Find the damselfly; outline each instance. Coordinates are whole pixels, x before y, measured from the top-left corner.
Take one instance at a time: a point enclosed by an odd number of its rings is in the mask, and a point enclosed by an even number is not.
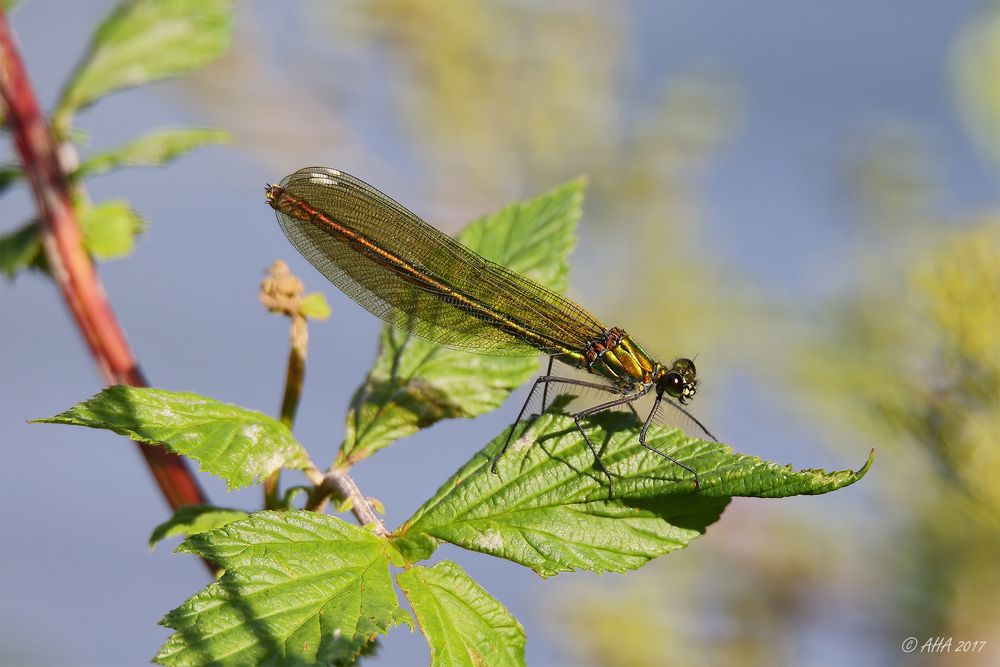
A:
[[[312,166],[298,171],[266,189],[266,201],[275,211],[284,234],[309,262],[348,296],[387,323],[447,347],[489,355],[518,356],[549,355],[548,372],[536,380],[501,451],[493,458],[493,472],[539,387],[543,387],[543,410],[549,386],[557,384],[597,389],[617,395],[615,399],[573,413],[574,422],[611,486],[611,478],[580,420],[615,407],[628,406],[653,391],[654,403],[639,432],[638,443],[691,473],[696,487],[700,486],[697,470],[646,443],[647,431],[662,401],[671,404],[713,439],[705,427],[683,407],[695,394],[697,385],[695,364],[688,358],[678,358],[668,367],[652,358],[624,330],[606,326],[579,305],[541,285],[479,255],[428,224],[388,196],[359,179],[338,170]],[[603,383],[552,375],[552,363],[556,360],[600,377]]]

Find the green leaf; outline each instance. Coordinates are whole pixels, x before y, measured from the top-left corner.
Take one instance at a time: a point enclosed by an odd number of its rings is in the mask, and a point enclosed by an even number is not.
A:
[[[17,165],[0,165],[0,195],[10,186],[23,178],[24,174],[23,170]]]
[[[397,575],[397,582],[411,604],[418,623],[430,646],[432,667],[477,667],[488,665],[492,667],[525,666],[525,635],[522,626],[501,603],[491,596],[454,562],[444,561],[429,568],[414,567]]]
[[[117,385],[107,388],[92,398],[62,413],[35,422],[75,425],[109,430],[147,444],[164,444],[169,450],[200,462],[202,470],[226,479],[230,489],[247,486],[281,468],[305,468],[310,464],[307,454],[285,425],[263,413],[224,403],[192,393]]]
[[[23,225],[13,232],[0,237],[0,272],[9,278],[13,278],[17,273],[26,268],[36,268],[47,272],[47,267],[42,249],[42,241],[41,230],[36,220]]]
[[[314,292],[304,296],[300,303],[299,310],[299,314],[307,318],[315,320],[324,320],[330,317],[331,309],[322,292]]]
[[[399,439],[446,418],[472,418],[493,410],[500,406],[514,389],[538,372],[538,357],[492,357],[448,349],[386,325],[381,334],[379,355],[364,384],[356,391],[348,414],[345,440],[338,458],[339,463],[358,461]],[[531,200],[514,204],[470,224],[457,238],[474,251],[556,291],[565,290],[568,274],[568,257],[575,243],[575,229],[579,219],[584,186],[581,178]]]
[[[718,519],[732,496],[778,497],[824,493],[854,483],[865,474],[872,459],[858,473],[847,471],[829,473],[819,470],[796,470],[732,451],[729,447],[688,437],[676,429],[652,426],[646,442],[698,470],[702,489],[697,491],[691,474],[639,445],[637,436],[638,424],[631,414],[602,414],[586,423],[587,432],[614,479],[614,499],[609,500],[608,485],[570,417],[551,409],[522,428],[500,463],[498,476],[490,473],[491,457],[505,443],[506,431],[475,456],[394,534],[396,547],[411,561],[427,558],[441,541],[505,558],[530,567],[543,577],[576,569],[619,572],[637,568],[659,555],[684,547]]]
[[[74,173],[74,178],[82,178],[105,173],[120,167],[160,166],[167,163],[201,146],[216,144],[226,144],[231,142],[231,136],[223,130],[203,128],[187,128],[157,130],[115,149],[95,154],[85,159]]]
[[[149,546],[152,550],[157,543],[168,537],[180,535],[187,537],[219,528],[237,520],[248,517],[248,513],[243,511],[223,508],[207,505],[192,505],[180,508],[171,518],[156,527],[149,538]]]
[[[122,200],[114,200],[105,202],[86,208],[80,217],[80,226],[83,233],[85,247],[96,257],[103,260],[120,258],[130,254],[134,246],[135,236],[145,230],[145,221]]]
[[[104,21],[94,35],[87,54],[63,92],[54,117],[54,124],[61,133],[68,129],[70,117],[78,110],[116,90],[187,73],[201,67],[223,54],[229,47],[231,28],[231,0],[128,0],[119,4]]]
[[[218,529],[190,537],[177,550],[208,559],[226,569],[224,575],[165,616],[161,623],[175,630],[154,660],[163,665],[300,665],[350,663],[375,638],[401,622],[413,623],[408,613],[399,608],[390,574],[386,539],[331,516],[305,511],[263,511]]]

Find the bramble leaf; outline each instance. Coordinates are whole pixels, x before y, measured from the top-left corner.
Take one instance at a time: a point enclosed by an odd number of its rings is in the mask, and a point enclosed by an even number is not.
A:
[[[237,665],[262,664],[275,665],[350,664],[371,641],[402,621],[412,625],[410,615],[400,608],[391,580],[387,550],[392,549],[384,538],[331,516],[305,511],[263,511],[215,530],[190,537],[177,550],[204,558],[226,569],[222,577],[167,614],[160,623],[175,630],[154,660],[161,665]]]
[[[96,257],[103,260],[120,258],[130,254],[134,246],[135,236],[145,230],[145,221],[123,200],[113,200],[87,207],[80,217],[80,225],[84,238],[84,245]]]
[[[244,511],[223,508],[207,505],[190,505],[179,508],[172,517],[155,528],[149,539],[150,550],[154,548],[156,544],[166,538],[179,535],[187,537],[219,528],[233,521],[247,517],[248,513]]]
[[[94,35],[88,52],[64,90],[55,111],[53,123],[60,133],[68,129],[69,120],[76,111],[117,90],[187,73],[201,67],[223,54],[230,43],[232,0],[129,0],[119,4],[104,21]]]
[[[702,487],[698,491],[689,472],[638,445],[636,420],[629,414],[602,414],[587,422],[586,429],[614,480],[614,499],[609,499],[608,485],[570,417],[551,409],[522,428],[500,463],[498,476],[490,473],[491,457],[504,443],[506,431],[470,460],[393,535],[397,548],[411,561],[427,558],[442,541],[524,564],[544,577],[577,569],[618,572],[633,569],[660,555],[684,547],[718,519],[732,496],[776,497],[824,493],[852,484],[866,473],[872,459],[858,472],[810,470],[796,470],[732,451],[729,447],[688,437],[676,429],[651,426],[646,443],[697,469]]]
[[[73,174],[73,178],[82,178],[105,173],[120,167],[157,166],[165,164],[201,146],[217,144],[226,144],[231,142],[231,136],[223,130],[203,128],[158,129],[157,130],[117,148],[95,154],[83,160],[79,167]]]
[[[382,330],[378,357],[364,384],[355,392],[348,415],[345,439],[337,462],[356,462],[399,439],[446,418],[472,418],[497,409],[514,389],[538,372],[537,357],[499,357],[478,355],[446,348],[386,325]],[[460,242],[489,260],[497,262],[556,291],[565,290],[568,273],[568,257],[575,243],[575,229],[579,219],[584,186],[583,179],[578,179],[531,200],[514,204],[472,223],[457,237]]]
[[[16,230],[0,237],[0,272],[9,278],[13,278],[18,273],[26,268],[35,268],[47,271],[42,248],[41,230],[36,220],[25,224]]]
[[[108,430],[148,444],[163,444],[169,450],[200,462],[202,470],[226,479],[230,489],[247,486],[281,468],[305,468],[309,463],[308,455],[285,425],[263,413],[224,403],[193,393],[117,385],[107,388],[92,398],[50,418],[34,420],[35,422],[75,425]]]
[[[397,575],[397,582],[411,604],[418,623],[430,646],[432,667],[524,666],[525,634],[519,622],[501,603],[491,596],[454,562],[444,560],[431,567],[413,567]]]

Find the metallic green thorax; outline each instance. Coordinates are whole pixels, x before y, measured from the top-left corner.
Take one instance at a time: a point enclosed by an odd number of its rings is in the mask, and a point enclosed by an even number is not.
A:
[[[617,387],[626,389],[655,382],[664,371],[663,366],[654,360],[624,331],[616,327],[606,330],[602,338],[592,341],[581,355],[568,355],[566,362],[607,378]]]
[[[616,327],[605,331],[604,336],[590,342],[582,354],[574,353],[557,356],[561,361],[604,377],[625,394],[656,385],[657,395],[665,393],[684,403],[695,395],[697,382],[694,362],[685,358],[675,360],[669,369],[651,357],[642,347],[623,330]]]

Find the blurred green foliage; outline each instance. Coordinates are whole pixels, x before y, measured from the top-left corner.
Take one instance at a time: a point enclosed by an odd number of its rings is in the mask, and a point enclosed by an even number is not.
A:
[[[124,145],[79,159],[77,145],[86,143],[89,137],[73,124],[76,112],[121,89],[189,73],[216,59],[228,49],[231,32],[232,0],[124,0],[111,11],[93,36],[88,49],[69,78],[49,121],[56,141],[60,142],[59,156],[71,184],[71,193],[77,220],[83,232],[85,249],[95,258],[106,261],[130,255],[136,236],[146,228],[143,219],[121,199],[92,205],[83,182],[89,177],[125,167],[164,165],[200,146],[230,143],[230,137],[225,131],[201,128],[159,129]],[[10,278],[26,268],[49,271],[43,250],[43,233],[37,221],[30,221],[0,236],[0,272]],[[24,178],[22,166],[6,165],[0,167],[0,193]]]
[[[52,117],[52,123],[57,135],[65,136],[75,113],[106,95],[121,89],[188,73],[198,69],[222,55],[228,48],[231,32],[232,0],[123,0],[108,16],[95,32],[89,49],[65,87]]]
[[[994,2],[980,20],[968,26],[956,46],[953,56],[954,77],[960,108],[965,114],[969,126],[984,153],[1000,163],[1000,85],[996,85],[1000,77],[1000,10]]]
[[[926,323],[935,333],[934,347],[923,359],[927,375],[905,378],[902,395],[888,397],[881,405],[888,425],[904,433],[931,456],[934,463],[958,492],[968,496],[971,510],[994,530],[1000,530],[1000,486],[995,475],[1000,468],[1000,451],[997,446],[1000,433],[1000,242],[1000,215],[980,219],[977,227],[947,244],[915,272],[913,290],[921,297]]]
[[[162,166],[200,146],[231,143],[231,139],[228,133],[219,129],[196,128],[159,129],[117,148],[88,156],[71,176],[76,179],[102,174],[123,167],[152,166]]]

